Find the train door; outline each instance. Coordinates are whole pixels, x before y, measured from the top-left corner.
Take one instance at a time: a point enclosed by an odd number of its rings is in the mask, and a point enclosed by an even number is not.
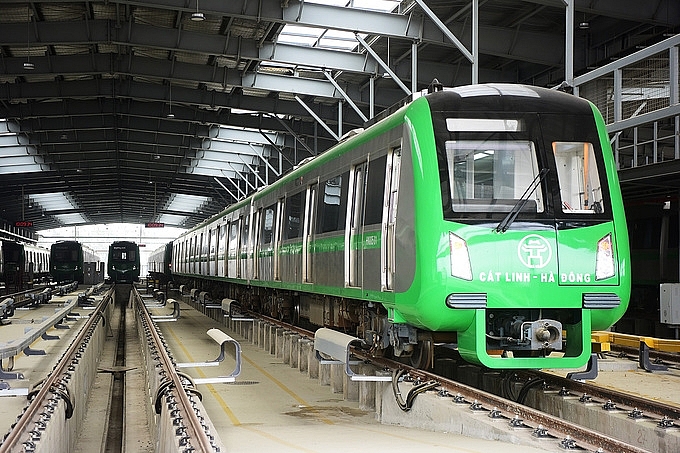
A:
[[[219,228],[217,251],[216,261],[217,265],[217,275],[221,277],[226,276],[226,238],[227,224],[222,224]]]
[[[203,248],[202,259],[204,263],[204,269],[205,273],[202,275],[211,275],[210,260],[210,252],[212,245],[212,233],[209,227],[206,231],[205,243]]]
[[[181,267],[181,271],[179,272],[186,273],[187,273],[187,260],[186,256],[187,252],[187,241],[186,239],[181,242],[181,255],[177,258],[180,260],[178,263]]]
[[[200,234],[200,240],[198,243],[198,251],[197,255],[198,259],[198,273],[201,275],[205,275],[205,267],[204,262],[205,252],[204,247],[205,242],[204,241],[204,235],[202,231]],[[205,241],[207,241],[206,237]]]
[[[249,224],[250,218],[247,214],[246,216],[241,217],[240,224],[241,222],[241,227],[239,245],[238,260],[239,264],[238,269],[238,273],[237,277],[242,278],[248,278],[247,269],[248,244],[249,238],[248,236],[249,232]]]
[[[387,157],[385,189],[382,233],[383,241],[381,241],[381,290],[386,291],[393,290],[393,284],[396,260],[395,261],[396,249],[396,222],[398,199],[399,180],[401,159],[401,148],[395,148]]]
[[[260,246],[259,239],[260,238],[261,218],[262,210],[253,211],[250,239],[251,243],[249,257],[250,263],[250,277],[256,280],[259,276],[259,250]]]
[[[239,276],[239,239],[240,223],[238,219],[236,219],[229,223],[228,255],[228,277],[235,278]]]
[[[195,274],[197,273],[197,262],[196,251],[198,239],[195,235],[190,239],[189,248],[189,252],[188,256],[189,260],[189,265],[190,273]]]
[[[350,175],[350,185],[349,202],[347,207],[348,211],[346,218],[345,241],[345,286],[356,287],[361,286],[362,282],[362,266],[363,250],[361,246],[362,240],[365,198],[365,191],[367,171],[367,162],[363,162],[354,166]]]
[[[302,252],[303,257],[302,266],[302,270],[303,282],[309,283],[313,282],[313,259],[314,251],[312,245],[314,238],[315,230],[318,184],[317,182],[309,186],[307,190],[306,197],[303,231]]]
[[[218,235],[219,227],[215,227],[210,233],[209,252],[208,260],[209,266],[209,275],[217,276],[217,259],[218,239]]]
[[[276,210],[274,234],[274,247],[273,270],[273,279],[277,281],[281,279],[280,274],[280,257],[279,253],[281,246],[282,236],[283,238],[282,229],[284,224],[283,219],[284,218],[283,211],[284,204],[283,199],[279,199],[277,203]]]

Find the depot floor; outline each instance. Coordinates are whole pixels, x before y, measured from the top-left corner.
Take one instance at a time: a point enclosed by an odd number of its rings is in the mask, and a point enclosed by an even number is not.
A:
[[[203,402],[228,452],[311,452],[328,453],[353,451],[428,452],[487,452],[501,449],[506,453],[546,452],[545,447],[533,449],[529,447],[466,437],[457,434],[423,431],[399,426],[381,425],[376,419],[374,413],[360,410],[357,402],[343,401],[342,394],[333,394],[328,386],[324,386],[272,355],[242,339],[232,332],[224,330],[241,343],[243,364],[241,373],[234,384],[215,384],[198,386],[203,395]],[[173,353],[177,362],[197,362],[214,359],[219,352],[219,348],[205,333],[211,327],[226,328],[183,303],[180,321],[161,324],[161,330]],[[186,372],[194,377],[211,377],[221,372],[214,367],[197,369],[186,368]],[[221,368],[222,375],[234,368],[233,359],[227,358]]]

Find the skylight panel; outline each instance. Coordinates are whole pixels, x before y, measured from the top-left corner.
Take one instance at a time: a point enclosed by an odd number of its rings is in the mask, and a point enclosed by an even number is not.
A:
[[[350,50],[357,47],[357,43],[353,32],[301,26],[302,25],[285,25],[279,35],[278,42],[283,43],[309,47],[318,47],[339,50]],[[325,5],[383,12],[391,12],[396,10],[400,3],[399,1],[387,0],[307,0],[308,3],[313,3]],[[366,34],[360,34],[364,39]]]
[[[71,225],[82,224],[86,223],[86,220],[81,213],[73,213],[71,214],[59,214],[54,216],[58,221],[64,225]]]
[[[13,174],[35,172],[49,170],[49,166],[45,164],[44,160],[39,154],[35,147],[31,146],[27,137],[19,133],[20,127],[15,123],[4,119],[0,119],[0,174]]]
[[[198,211],[201,206],[211,200],[210,197],[181,194],[172,194],[166,206],[165,210],[179,212],[192,213]]]
[[[79,208],[77,206],[65,192],[57,192],[53,193],[34,194],[28,195],[29,199],[35,204],[39,205],[48,213],[51,211],[60,211],[75,210]]]
[[[161,214],[158,219],[158,222],[163,223],[167,225],[182,225],[187,220],[187,216],[178,215],[174,214]]]

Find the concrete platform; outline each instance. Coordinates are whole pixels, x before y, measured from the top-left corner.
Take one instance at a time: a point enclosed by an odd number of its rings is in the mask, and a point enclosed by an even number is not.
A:
[[[501,449],[506,453],[546,452],[545,446],[538,441],[532,446],[482,439],[455,434],[380,423],[374,411],[362,400],[359,384],[354,388],[341,384],[342,376],[331,368],[326,369],[308,361],[307,354],[295,354],[292,361],[290,351],[299,351],[310,346],[304,342],[294,342],[295,335],[275,327],[244,328],[256,341],[249,340],[182,303],[180,321],[160,324],[161,331],[173,352],[176,362],[199,362],[216,359],[220,347],[207,336],[206,331],[217,326],[241,342],[243,365],[241,374],[233,384],[214,384],[197,386],[203,395],[203,402],[228,452],[274,451],[278,452],[318,452],[328,453],[352,451],[431,452],[487,452]],[[184,372],[195,378],[218,376],[230,372],[234,366],[233,357],[229,357],[218,367],[184,368]]]

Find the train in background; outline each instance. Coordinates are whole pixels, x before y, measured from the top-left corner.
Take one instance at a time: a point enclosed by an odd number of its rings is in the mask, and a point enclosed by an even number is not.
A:
[[[139,281],[140,271],[140,262],[139,245],[134,242],[126,241],[116,241],[110,244],[108,251],[107,272],[108,277],[106,281],[114,283],[133,283]]]
[[[2,239],[0,242],[0,275],[4,284],[6,292],[21,291],[29,288],[35,283],[48,281],[49,277],[49,250],[45,248],[9,239]]]
[[[418,367],[432,362],[434,343],[455,341],[463,359],[492,368],[576,368],[585,364],[591,356],[591,330],[606,329],[619,320],[628,306],[631,282],[628,234],[615,163],[604,122],[594,104],[566,93],[529,86],[492,84],[445,89],[421,96],[384,119],[297,168],[273,184],[244,199],[177,238],[172,244],[172,271],[174,282],[209,292],[214,299],[228,296],[244,308],[301,324],[335,328],[364,339],[376,354],[387,353],[409,359]]]
[[[169,242],[154,250],[150,255],[148,259],[148,273],[150,279],[158,282],[159,284],[164,285],[173,280],[172,279],[172,242]]]
[[[77,241],[65,240],[52,244],[50,250],[50,274],[54,282],[58,283],[76,281],[83,285],[85,278],[85,266],[93,263],[98,267],[102,261],[93,250]]]

